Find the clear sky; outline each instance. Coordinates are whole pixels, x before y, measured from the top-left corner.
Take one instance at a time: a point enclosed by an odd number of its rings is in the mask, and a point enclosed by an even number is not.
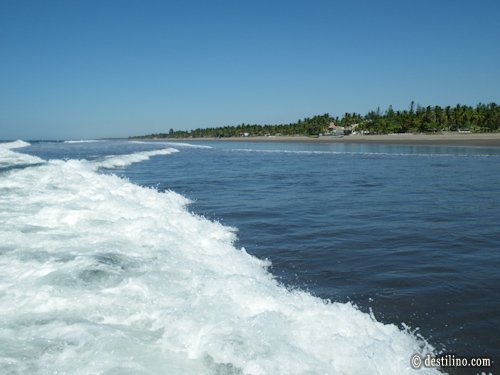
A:
[[[406,109],[412,100],[424,106],[500,102],[500,2],[496,0],[345,1],[209,0],[146,1],[77,0],[45,1],[0,0],[0,139],[70,139],[129,136],[181,129],[249,123],[285,123],[317,114],[341,115],[346,112],[365,113],[380,106],[383,110],[391,103],[395,109]]]

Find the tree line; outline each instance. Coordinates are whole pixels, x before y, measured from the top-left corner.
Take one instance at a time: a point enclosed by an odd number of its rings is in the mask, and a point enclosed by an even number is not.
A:
[[[341,117],[332,117],[328,113],[311,117],[307,117],[294,123],[270,125],[248,124],[243,123],[239,125],[204,128],[200,128],[188,131],[170,129],[169,133],[159,133],[133,138],[205,138],[236,137],[244,135],[254,136],[279,135],[297,135],[316,136],[327,131],[330,124],[334,124],[345,128],[347,132],[361,132],[365,134],[412,133],[427,133],[449,131],[494,132],[498,131],[500,126],[500,107],[495,103],[484,104],[480,103],[474,107],[459,104],[453,107],[428,106],[423,107],[412,102],[407,110],[394,110],[391,105],[383,113],[379,108],[364,115],[353,113],[346,113]]]

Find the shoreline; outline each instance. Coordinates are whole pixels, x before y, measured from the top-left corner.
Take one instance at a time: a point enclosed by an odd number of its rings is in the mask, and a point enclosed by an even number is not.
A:
[[[500,147],[500,133],[452,133],[430,134],[405,134],[371,135],[350,135],[339,138],[326,136],[315,138],[304,136],[260,136],[238,137],[215,138],[140,138],[140,140],[149,141],[167,141],[174,142],[178,141],[201,142],[205,141],[228,142],[278,142],[301,143],[355,143],[378,144],[428,145],[445,146],[466,146],[489,147]],[[139,138],[134,139],[139,140]]]

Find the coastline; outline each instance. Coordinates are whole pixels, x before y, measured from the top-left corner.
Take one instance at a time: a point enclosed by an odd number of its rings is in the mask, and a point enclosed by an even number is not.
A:
[[[304,136],[260,136],[238,137],[216,138],[143,138],[140,140],[155,141],[186,141],[193,142],[206,141],[229,142],[284,142],[307,143],[357,143],[390,144],[425,145],[448,146],[466,146],[489,147],[500,147],[500,133],[451,133],[429,134],[411,134],[406,133],[402,134],[372,135],[350,135],[339,138],[326,136],[315,138]]]

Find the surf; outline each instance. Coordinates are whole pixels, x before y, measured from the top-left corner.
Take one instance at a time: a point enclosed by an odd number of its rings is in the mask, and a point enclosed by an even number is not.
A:
[[[250,255],[244,249],[235,247],[235,230],[188,212],[189,200],[178,193],[139,186],[115,175],[100,172],[102,168],[119,168],[155,157],[168,157],[179,150],[171,148],[107,157],[97,160],[45,160],[16,152],[12,144],[0,144],[0,156],[5,163],[34,162],[30,168],[12,169],[0,174],[0,312],[0,367],[8,372],[117,373],[165,373],[184,374],[217,373],[271,374],[329,373],[371,373],[388,374],[413,373],[409,362],[412,354],[434,353],[432,346],[409,330],[392,324],[384,324],[350,304],[325,301],[304,291],[290,288],[279,283],[268,270],[270,263]],[[437,373],[436,369],[421,369],[419,373]]]

